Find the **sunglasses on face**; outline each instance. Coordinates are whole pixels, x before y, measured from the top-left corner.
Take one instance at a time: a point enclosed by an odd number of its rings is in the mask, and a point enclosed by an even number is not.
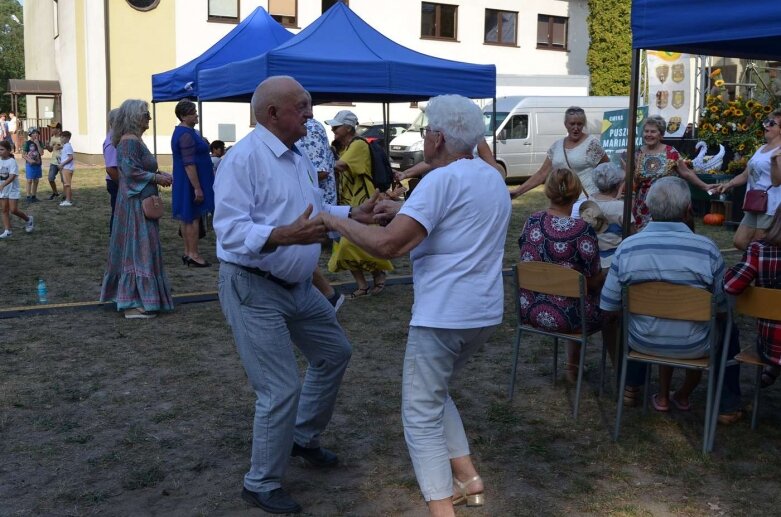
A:
[[[780,125],[773,119],[767,119],[762,122],[763,127],[767,129],[768,128],[774,127]]]

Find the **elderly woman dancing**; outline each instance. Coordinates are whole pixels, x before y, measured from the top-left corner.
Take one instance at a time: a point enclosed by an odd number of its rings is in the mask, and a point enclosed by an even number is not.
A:
[[[402,416],[407,444],[420,487],[432,515],[454,515],[453,504],[483,505],[483,482],[472,463],[469,446],[460,416],[448,390],[449,381],[463,367],[470,356],[490,338],[503,316],[502,259],[511,206],[504,183],[496,170],[482,160],[472,159],[472,150],[483,137],[484,127],[480,110],[474,103],[460,96],[448,95],[432,98],[427,107],[429,126],[425,128],[424,160],[433,166],[403,205],[384,200],[375,207],[375,217],[379,220],[395,215],[387,226],[368,226],[354,220],[323,217],[326,225],[378,257],[398,257],[410,251],[413,273],[415,298],[403,369]]]
[[[163,268],[162,249],[160,242],[158,221],[146,218],[142,206],[143,199],[157,193],[158,186],[171,186],[172,179],[170,175],[158,171],[157,161],[142,141],[141,136],[148,127],[151,119],[146,101],[132,99],[124,101],[118,110],[111,128],[112,144],[116,147],[119,176],[119,187],[114,220],[109,243],[109,254],[101,292],[101,301],[114,301],[127,319],[143,319],[155,317],[159,311],[173,311],[173,301],[169,284]]]

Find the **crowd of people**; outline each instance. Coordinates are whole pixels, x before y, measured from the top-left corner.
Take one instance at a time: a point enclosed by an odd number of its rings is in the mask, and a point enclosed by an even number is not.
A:
[[[369,145],[355,134],[359,118],[346,109],[327,121],[335,139],[330,143],[324,127],[312,118],[312,97],[293,77],[266,78],[257,88],[250,103],[258,125],[227,152],[223,141],[208,142],[195,127],[199,118],[195,103],[183,99],[174,108],[179,122],[172,135],[173,174],[163,173],[142,139],[151,119],[147,102],[130,98],[108,114],[109,129],[104,145],[107,190],[111,200],[110,243],[101,294],[129,319],[149,319],[174,308],[169,280],[164,269],[159,224],[162,213],[158,189],[172,187],[172,219],[179,221],[185,267],[210,268],[198,245],[211,214],[219,264],[218,290],[221,307],[256,398],[250,466],[243,483],[242,499],[271,513],[295,513],[303,510],[282,485],[290,456],[300,457],[319,469],[338,465],[338,454],[324,447],[320,439],[333,414],[341,381],[351,357],[351,346],[335,315],[344,297],[331,286],[317,266],[323,245],[333,245],[329,271],[350,271],[356,283],[352,298],[382,293],[392,258],[409,254],[413,270],[414,301],[402,372],[401,415],[406,444],[421,492],[432,515],[453,516],[456,504],[484,505],[485,485],[472,456],[464,425],[448,387],[474,353],[490,339],[504,315],[502,267],[512,199],[543,183],[549,206],[528,216],[518,239],[519,260],[551,262],[577,270],[587,278],[586,321],[589,331],[599,329],[616,365],[622,287],[641,282],[664,281],[705,289],[716,294],[719,311],[727,311],[725,293],[738,294],[753,282],[760,287],[781,288],[781,186],[781,110],[773,112],[763,124],[766,142],[751,158],[745,171],[723,186],[705,185],[662,138],[666,124],[659,115],[644,120],[642,146],[637,151],[632,185],[624,186],[625,171],[611,162],[596,137],[587,134],[585,111],[573,106],[563,114],[567,136],[553,143],[541,168],[523,185],[509,190],[485,142],[482,112],[472,101],[456,95],[435,96],[427,105],[428,126],[424,128],[424,162],[409,175],[424,177],[404,201],[373,188]],[[767,204],[746,213],[734,241],[745,253],[741,261],[728,269],[715,242],[694,232],[690,184],[712,194],[744,184],[765,194]],[[636,317],[627,331],[631,349],[650,354],[693,359],[711,354],[707,324]],[[32,127],[22,150],[26,170],[28,202],[35,203],[43,150],[53,153],[49,177],[53,200],[59,196],[55,179],[61,174],[63,207],[72,204],[73,153],[68,132],[53,128],[52,138],[44,146]],[[521,319],[539,328],[566,333],[581,332],[578,301],[523,290],[518,293]],[[7,129],[0,140],[0,194],[5,238],[11,235],[10,215],[23,220],[27,232],[34,230],[34,218],[20,209],[19,173]],[[688,370],[681,385],[672,390],[672,367],[660,367],[659,391],[651,398],[656,411],[691,410],[691,394],[701,378],[698,372]],[[781,369],[781,323],[759,320],[757,349],[767,364],[762,385],[773,384]],[[727,425],[742,418],[738,365],[727,366],[717,421]],[[637,405],[646,369],[633,363],[627,370],[623,403]],[[581,349],[568,344],[566,378],[576,380]],[[624,234],[623,191],[632,192],[632,232]],[[730,358],[740,349],[737,326],[728,339]],[[309,362],[301,381],[294,346]]]

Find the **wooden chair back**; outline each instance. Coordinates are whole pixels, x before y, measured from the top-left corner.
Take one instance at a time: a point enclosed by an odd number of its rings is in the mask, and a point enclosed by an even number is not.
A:
[[[549,295],[577,298],[581,296],[580,283],[583,275],[577,271],[564,266],[545,262],[528,262],[520,261],[516,269],[516,280],[519,288]]]
[[[741,314],[751,317],[772,320],[781,321],[781,289],[765,288],[750,286],[736,298],[736,311]]]
[[[704,322],[711,321],[711,311],[712,294],[706,290],[689,286],[677,285],[664,282],[647,282],[628,286],[628,309],[630,313],[668,319]]]

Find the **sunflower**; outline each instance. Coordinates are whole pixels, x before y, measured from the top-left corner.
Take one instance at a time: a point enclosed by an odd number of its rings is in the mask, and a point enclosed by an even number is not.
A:
[[[727,127],[723,127],[721,130],[721,133],[725,135],[726,135],[730,132],[729,131]]]
[[[724,86],[725,85],[725,81],[721,79],[719,79],[715,81],[714,84],[717,88],[720,88]]]
[[[715,106],[710,106],[708,109],[713,113],[717,113],[719,110],[718,106],[717,106],[713,105]]]
[[[746,147],[744,143],[741,143],[740,145],[739,143],[738,150],[741,151],[745,150],[745,146]]]
[[[734,111],[734,112],[737,117],[742,117],[744,114],[742,110],[738,109]]]
[[[751,110],[758,104],[753,100],[749,100],[746,104],[746,108],[750,110]]]
[[[773,107],[769,105],[767,105],[763,107],[763,112],[766,113],[770,113],[772,110],[773,112]]]

